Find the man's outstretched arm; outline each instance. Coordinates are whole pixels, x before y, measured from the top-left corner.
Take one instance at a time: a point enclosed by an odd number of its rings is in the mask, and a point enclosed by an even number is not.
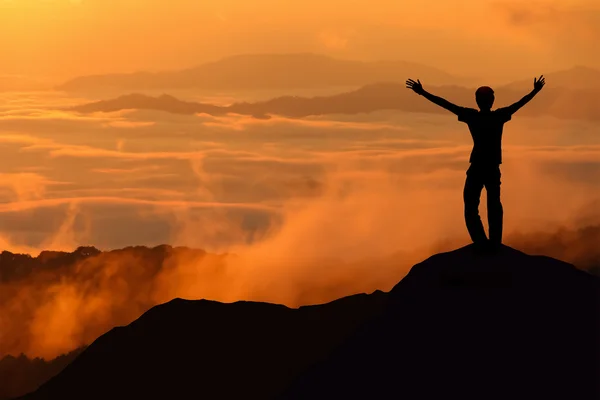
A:
[[[530,93],[526,95],[520,100],[513,104],[509,106],[504,108],[511,116],[513,114],[521,108],[537,95],[541,90],[545,84],[545,79],[542,74],[539,79],[534,78],[534,89]]]
[[[453,113],[458,115],[463,108],[452,103],[440,97],[434,95],[424,90],[420,81],[420,80],[415,81],[409,78],[406,82],[407,88],[412,89],[416,93],[424,97],[433,103],[439,106],[448,110]]]

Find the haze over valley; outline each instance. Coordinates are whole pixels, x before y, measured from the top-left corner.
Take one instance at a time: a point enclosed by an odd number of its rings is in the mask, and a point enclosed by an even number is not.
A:
[[[49,361],[88,345],[111,328],[129,324],[154,305],[180,298],[224,301],[251,300],[295,306],[328,302],[347,295],[392,289],[421,259],[471,243],[464,222],[463,187],[473,141],[465,123],[405,87],[406,78],[420,79],[425,89],[461,106],[476,107],[475,89],[490,84],[496,92],[495,108],[512,104],[532,90],[534,77],[545,76],[548,85],[504,126],[502,178],[505,244],[525,252],[559,258],[593,274],[600,275],[600,55],[596,50],[600,13],[595,0],[543,1],[536,5],[490,0],[400,2],[291,2],[224,0],[219,2],[111,0],[0,1],[0,36],[12,39],[0,42],[0,252],[0,353],[0,388],[17,364],[27,377],[11,386],[14,393],[33,388],[68,363],[63,357],[51,365],[30,361],[37,356]],[[479,210],[487,228],[485,190]]]

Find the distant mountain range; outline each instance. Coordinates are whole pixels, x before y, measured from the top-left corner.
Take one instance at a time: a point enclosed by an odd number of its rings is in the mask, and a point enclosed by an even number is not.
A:
[[[151,90],[195,89],[199,90],[222,91],[284,89],[299,89],[333,87],[357,87],[372,83],[384,81],[404,81],[407,76],[418,76],[423,80],[432,84],[466,84],[466,78],[454,76],[434,67],[406,61],[382,61],[368,62],[336,59],[327,56],[307,53],[297,54],[259,54],[237,55],[181,71],[147,72],[85,76],[75,78],[60,85],[55,89],[68,92],[140,91]]]
[[[56,87],[58,90],[75,93],[110,93],[182,90],[222,92],[306,89],[345,87],[358,87],[381,82],[391,82],[402,83],[409,77],[419,79],[426,85],[438,85],[477,86],[489,84],[474,78],[453,75],[435,67],[413,62],[396,60],[371,62],[339,59],[313,53],[297,53],[293,54],[249,54],[232,56],[191,68],[177,71],[143,72],[97,75],[76,77]],[[548,79],[548,87],[562,87],[572,89],[600,89],[600,71],[582,65],[569,69],[555,72],[541,71]],[[533,77],[504,85],[505,89],[523,90],[532,87]]]
[[[23,355],[16,357],[9,355],[0,359],[0,400],[7,400],[34,391],[41,385],[60,372],[78,356],[79,356],[86,347],[82,347],[49,361],[39,358],[31,359]]]
[[[230,113],[254,116],[258,118],[267,118],[271,115],[277,115],[296,118],[319,115],[368,113],[381,110],[398,110],[412,112],[437,113],[447,113],[447,111],[419,97],[400,83],[379,83],[365,86],[353,91],[330,96],[309,97],[285,96],[252,103],[245,102],[222,106],[204,103],[182,101],[172,96],[166,95],[155,97],[137,93],[67,108],[66,110],[83,113],[102,112],[110,112],[127,109],[154,110],[177,114],[196,114],[203,113],[216,116]],[[596,100],[600,95],[600,89],[582,89],[566,87],[553,87],[548,85],[540,94],[518,113],[524,116],[552,116],[563,119],[574,119],[600,121],[600,102]],[[476,107],[474,96],[474,89],[456,86],[432,86],[428,85],[424,87],[432,93],[441,96],[458,105]],[[496,88],[496,107],[505,106],[517,101],[532,89],[518,90],[511,86]]]
[[[189,399],[386,399],[390,398],[423,399],[453,398],[466,399],[545,398],[595,400],[600,397],[600,279],[577,269],[572,265],[547,257],[531,256],[505,246],[495,255],[479,254],[471,245],[449,252],[437,254],[418,264],[390,291],[350,296],[325,304],[295,308],[274,304],[251,302],[222,303],[204,300],[196,301],[177,299],[152,308],[131,324],[115,328],[98,338],[61,372],[22,400]]]
[[[600,72],[599,70],[583,66],[575,66],[573,68],[544,74],[547,80],[547,87],[552,88],[561,88],[579,90],[600,90]],[[524,79],[502,86],[501,89],[509,89],[522,90],[533,87],[533,76],[529,79]]]

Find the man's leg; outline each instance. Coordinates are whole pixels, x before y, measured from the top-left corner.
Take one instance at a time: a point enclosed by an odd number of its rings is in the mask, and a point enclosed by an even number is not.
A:
[[[464,215],[467,228],[473,243],[480,244],[487,242],[487,238],[479,213],[480,194],[484,186],[481,173],[471,166],[467,172],[467,177],[465,183],[463,195],[464,199]]]
[[[499,166],[497,169],[492,169],[486,177],[485,183],[487,194],[488,221],[489,225],[489,234],[491,245],[499,246],[502,242],[503,224],[503,208],[500,197],[501,174]]]

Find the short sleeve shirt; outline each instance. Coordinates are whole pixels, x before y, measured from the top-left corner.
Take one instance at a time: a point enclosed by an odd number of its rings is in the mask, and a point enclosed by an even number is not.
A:
[[[485,112],[470,108],[462,107],[457,115],[459,121],[464,122],[468,125],[474,144],[470,159],[470,163],[475,164],[502,164],[502,155],[501,144],[503,128],[505,123],[511,120],[511,114],[507,108],[501,108],[493,111]]]

